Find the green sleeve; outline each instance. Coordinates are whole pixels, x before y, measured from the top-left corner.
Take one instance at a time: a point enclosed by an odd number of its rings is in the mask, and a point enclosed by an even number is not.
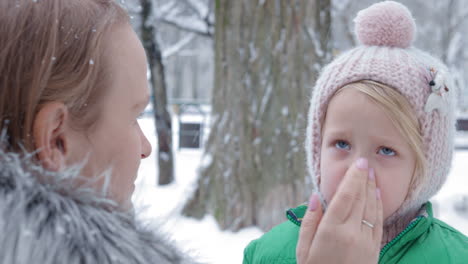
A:
[[[244,250],[243,264],[251,264],[254,262],[252,261],[256,245],[256,240],[253,241],[252,240]]]

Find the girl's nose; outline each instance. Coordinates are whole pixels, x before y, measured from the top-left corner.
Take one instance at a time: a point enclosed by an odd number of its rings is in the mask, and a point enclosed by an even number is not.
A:
[[[369,167],[369,163],[368,159],[363,157],[359,157],[355,162],[356,162],[356,166],[360,169],[368,169]]]

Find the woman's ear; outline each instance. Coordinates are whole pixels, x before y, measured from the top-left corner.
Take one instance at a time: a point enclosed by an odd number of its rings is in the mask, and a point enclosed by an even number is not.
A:
[[[38,112],[33,123],[33,136],[36,150],[38,151],[37,156],[42,165],[47,169],[54,171],[58,171],[65,168],[66,165],[68,145],[71,136],[67,134],[66,124],[69,122],[69,116],[67,107],[63,103],[57,102],[50,102],[43,105]]]

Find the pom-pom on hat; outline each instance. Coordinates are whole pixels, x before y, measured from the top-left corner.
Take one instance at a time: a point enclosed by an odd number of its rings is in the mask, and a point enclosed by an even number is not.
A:
[[[337,90],[348,84],[363,80],[370,80],[384,84],[396,90],[407,99],[418,119],[421,131],[427,164],[424,175],[411,186],[407,198],[391,218],[396,218],[418,210],[421,206],[437,193],[447,178],[452,160],[453,140],[455,129],[454,107],[455,97],[447,67],[441,62],[430,55],[411,46],[416,33],[416,25],[409,10],[401,4],[393,1],[385,1],[373,5],[359,12],[355,20],[355,32],[361,45],[344,53],[323,68],[314,88],[309,110],[308,121],[308,126],[305,145],[309,170],[315,190],[319,193],[321,132],[325,115],[329,102]]]
[[[382,46],[402,48],[407,48],[411,46],[416,32],[416,25],[409,10],[404,6],[398,3],[390,1],[385,2],[381,2],[359,12],[354,20],[355,24],[355,32],[359,40],[363,45],[372,46]]]

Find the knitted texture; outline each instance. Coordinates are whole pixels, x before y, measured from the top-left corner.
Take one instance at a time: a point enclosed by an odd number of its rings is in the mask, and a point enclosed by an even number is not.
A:
[[[360,12],[354,21],[356,25],[355,32],[362,44],[367,45],[384,46],[406,48],[410,46],[414,38],[416,26],[409,10],[405,7],[395,2],[387,1],[370,7]]]
[[[414,21],[408,9],[397,2],[385,1],[371,6],[359,12],[355,20],[355,32],[361,44],[357,47],[344,53],[323,68],[314,88],[309,110],[306,144],[307,161],[315,190],[319,194],[321,134],[325,114],[330,101],[336,91],[347,84],[363,80],[372,80],[394,88],[407,99],[418,119],[423,140],[425,156],[427,160],[426,173],[417,181],[413,181],[406,199],[398,210],[386,221],[391,221],[405,214],[416,212],[427,201],[436,194],[446,180],[451,165],[455,127],[454,108],[455,101],[454,88],[443,94],[446,113],[436,109],[430,112],[425,111],[426,103],[433,90],[430,82],[434,77],[434,71],[445,73],[445,83],[447,87],[453,87],[447,68],[443,63],[426,53],[415,48],[411,47],[416,30]]]

